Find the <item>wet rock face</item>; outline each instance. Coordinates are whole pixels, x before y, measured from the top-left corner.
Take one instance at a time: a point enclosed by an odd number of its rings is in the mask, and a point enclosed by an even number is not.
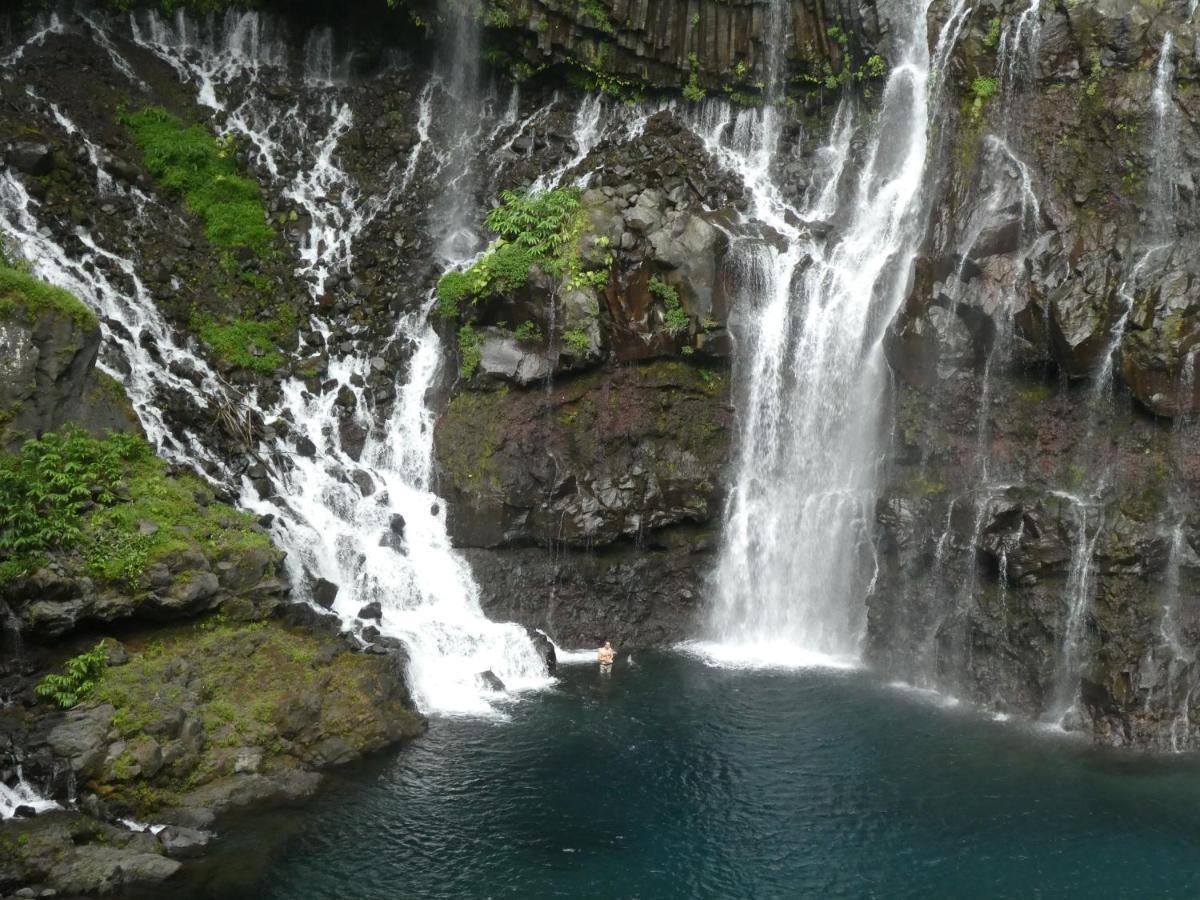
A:
[[[535,544],[586,548],[642,539],[663,527],[709,522],[719,514],[722,469],[730,440],[731,415],[727,407],[727,378],[722,374],[704,375],[682,362],[662,362],[640,367],[602,370],[552,386],[549,391],[464,392],[455,397],[438,423],[435,440],[451,503],[450,532],[459,546],[496,547]]]
[[[757,0],[705,0],[691,4],[672,0],[604,0],[586,7],[568,0],[536,0],[532,4],[506,1],[497,5],[504,15],[491,17],[499,37],[511,40],[513,50],[532,66],[585,60],[604,73],[629,83],[675,88],[685,85],[694,71],[701,85],[738,87],[754,92],[756,79],[765,78],[768,33],[780,25],[772,20],[771,5]],[[826,31],[829,24],[837,21],[855,39],[855,51],[863,53],[882,38],[874,1],[849,6],[822,0],[812,3],[791,0],[784,4],[782,31],[792,37],[783,49],[786,63],[795,71],[818,72],[825,61],[840,71],[843,47]]]
[[[106,430],[141,431],[121,389],[105,374],[93,370],[100,344],[100,330],[95,321],[81,322],[53,308],[30,314],[18,308],[7,314],[0,313],[0,429],[0,450],[13,451],[26,439],[56,430],[69,421],[99,435]]]
[[[877,510],[880,575],[869,601],[868,655],[884,670],[996,710],[1085,730],[1101,743],[1159,749],[1198,747],[1200,735],[1191,723],[1198,626],[1195,504],[1200,495],[1200,466],[1192,414],[1197,398],[1192,370],[1198,310],[1193,262],[1186,253],[1200,223],[1191,188],[1196,160],[1171,148],[1188,137],[1196,111],[1190,66],[1180,64],[1172,79],[1166,128],[1149,103],[1165,27],[1189,48],[1195,36],[1180,22],[1187,10],[1127,1],[1044,10],[1036,59],[1007,109],[1001,96],[958,115],[956,144],[942,162],[942,191],[907,299],[884,341],[896,382],[894,447]],[[997,71],[983,21],[965,36],[954,64],[966,77]],[[1026,5],[1002,4],[1004,22]]]

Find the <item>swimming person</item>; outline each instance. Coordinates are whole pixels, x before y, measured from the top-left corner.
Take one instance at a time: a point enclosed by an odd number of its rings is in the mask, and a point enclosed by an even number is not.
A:
[[[615,650],[607,639],[598,651],[598,661],[600,665],[600,670],[602,674],[610,674],[615,657]]]

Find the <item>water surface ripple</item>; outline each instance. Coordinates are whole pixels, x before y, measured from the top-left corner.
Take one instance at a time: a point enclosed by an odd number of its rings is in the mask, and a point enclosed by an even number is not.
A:
[[[437,719],[426,737],[328,793],[303,815],[299,828],[247,896],[288,900],[405,898],[1114,897],[1195,897],[1200,886],[1200,769],[1178,759],[1138,760],[985,720],[968,711],[942,708],[879,684],[862,672],[725,671],[684,656],[663,655],[621,665],[605,680],[590,666],[568,666],[556,690],[514,706],[510,721]]]

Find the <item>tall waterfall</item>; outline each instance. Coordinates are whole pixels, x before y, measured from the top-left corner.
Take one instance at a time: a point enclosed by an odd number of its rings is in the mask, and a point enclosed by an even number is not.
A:
[[[111,369],[126,385],[149,437],[169,456],[226,473],[199,439],[180,446],[164,425],[156,394],[161,382],[188,393],[198,405],[239,401],[257,407],[267,421],[286,415],[293,420],[291,442],[305,437],[316,450],[306,457],[278,439],[265,439],[257,449],[274,485],[270,496],[261,496],[249,478],[242,480],[241,504],[273,518],[272,535],[287,552],[288,571],[301,595],[316,576],[340,585],[333,609],[355,628],[360,608],[375,601],[382,607],[381,633],[401,639],[408,648],[410,682],[417,705],[427,712],[485,714],[506,694],[492,691],[477,676],[489,669],[512,691],[546,685],[548,674],[521,626],[491,623],[478,606],[478,591],[466,562],[452,548],[445,528],[445,507],[432,491],[434,417],[425,403],[440,374],[440,342],[428,322],[428,306],[400,314],[391,339],[406,348],[408,363],[397,378],[392,416],[382,424],[374,422],[365,382],[383,360],[360,353],[332,354],[327,377],[356,394],[355,424],[368,434],[358,461],[341,445],[335,390],[314,395],[300,379],[288,379],[274,408],[260,408],[254,396],[232,397],[216,375],[163,320],[132,261],[102,247],[83,228],[77,232],[83,254],[56,246],[38,221],[38,205],[9,173],[0,184],[0,227],[11,234],[40,276],[69,289],[128,336],[150,331],[159,346],[187,359],[200,375],[200,389],[147,358],[141,344],[106,325],[106,341],[121,348],[130,365]],[[422,111],[440,94],[448,111],[470,94],[477,99],[473,114],[463,120],[477,131],[449,130],[450,147],[432,147],[427,118],[411,159],[388,174],[394,189],[367,200],[338,162],[338,144],[353,125],[353,114],[339,83],[341,70],[327,29],[309,36],[303,56],[303,76],[293,102],[279,102],[267,86],[289,70],[287,44],[268,18],[251,11],[195,20],[180,11],[172,20],[146,10],[113,23],[88,21],[119,60],[121,43],[134,43],[169,64],[226,128],[249,141],[258,166],[312,222],[299,248],[299,272],[317,298],[333,277],[350,271],[356,238],[410,181],[423,153],[436,160],[428,175],[466,199],[439,220],[447,238],[471,215],[463,182],[471,177],[470,142],[491,124],[492,105],[479,98],[477,48],[455,46],[431,81]],[[476,75],[464,75],[459,52],[468,53]],[[311,325],[327,338],[328,326],[315,318]],[[55,19],[36,40],[61,28]],[[137,204],[156,202],[137,191]]]
[[[849,98],[838,111],[833,143],[823,154],[828,182],[812,191],[800,209],[784,203],[770,173],[783,111],[770,104],[758,114],[742,113],[734,124],[732,143],[716,148],[740,170],[754,197],[754,215],[784,238],[782,242],[750,242],[742,246],[744,313],[736,326],[740,344],[739,451],[715,583],[716,594],[705,653],[721,662],[754,665],[854,664],[858,659],[865,628],[865,603],[874,571],[872,537],[880,437],[889,384],[881,343],[883,331],[905,294],[913,255],[924,229],[923,198],[932,107],[926,0],[897,3],[897,21],[891,22],[897,51],[860,168],[848,190],[840,190],[856,112]],[[833,221],[837,226],[827,238],[798,222]],[[963,20],[957,9],[942,38],[952,41]]]

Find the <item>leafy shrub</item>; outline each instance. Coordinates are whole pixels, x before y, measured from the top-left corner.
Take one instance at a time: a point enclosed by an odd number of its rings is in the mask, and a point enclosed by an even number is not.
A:
[[[161,107],[152,106],[133,113],[123,113],[120,120],[129,127],[143,152],[145,165],[163,187],[182,196],[187,206],[204,220],[206,237],[214,247],[226,250],[245,246],[261,256],[271,249],[276,235],[267,220],[258,183],[238,174],[235,149],[231,138],[216,138],[200,125],[185,126],[181,120]]]
[[[92,650],[69,659],[64,665],[63,674],[48,674],[35,688],[36,695],[49,699],[64,710],[75,706],[89,695],[95,688],[107,662],[107,655],[102,643],[96,645]]]
[[[448,272],[439,280],[436,290],[435,314],[456,319],[466,301],[474,302],[492,292],[505,292],[517,289],[527,283],[531,269],[535,265],[556,278],[572,273],[578,267],[578,243],[583,224],[578,190],[573,187],[526,194],[512,191],[501,192],[501,203],[486,214],[485,225],[500,236],[482,257],[466,270]]]
[[[999,89],[999,82],[997,78],[993,76],[979,76],[974,79],[972,83],[972,93],[975,99],[985,101],[995,96]]]
[[[524,249],[551,275],[562,275],[569,256],[570,246],[578,239],[580,226],[579,216],[580,206],[578,188],[561,188],[555,190],[525,194],[512,191],[503,191],[500,196],[501,203],[487,213],[485,220],[487,227],[512,243]]]
[[[0,457],[0,554],[16,557],[56,548],[77,541],[80,536],[80,516],[93,502],[108,503],[114,499],[112,491],[127,462],[147,456],[150,449],[141,438],[129,434],[114,435],[106,440],[98,440],[76,430],[69,430],[26,442],[18,455]]]
[[[656,276],[652,276],[649,283],[649,289],[652,295],[663,301],[665,307],[664,322],[666,329],[673,334],[685,331],[690,327],[690,318],[682,306],[676,289]]]
[[[1001,37],[1002,23],[999,16],[992,18],[989,22],[989,27],[982,41],[983,46],[987,49],[993,49],[997,47]]]
[[[591,18],[596,28],[601,31],[612,34],[616,31],[610,20],[606,9],[600,0],[584,0],[580,5],[580,11]]]
[[[17,577],[44,565],[47,551],[81,549],[87,574],[106,582],[136,585],[147,565],[169,553],[198,548],[215,558],[224,558],[252,548],[270,550],[269,538],[254,527],[253,517],[215,502],[201,507],[195,495],[205,487],[193,476],[166,477],[164,463],[155,457],[143,437],[118,433],[99,440],[73,428],[25,442],[19,454],[0,456],[0,580]],[[154,523],[156,529],[143,533],[143,522]]]
[[[563,340],[569,350],[578,355],[583,355],[591,348],[591,338],[587,331],[583,329],[572,329],[564,332],[563,336]]]
[[[535,321],[527,320],[516,328],[515,333],[517,340],[531,342],[543,340],[543,335],[540,328]]]

